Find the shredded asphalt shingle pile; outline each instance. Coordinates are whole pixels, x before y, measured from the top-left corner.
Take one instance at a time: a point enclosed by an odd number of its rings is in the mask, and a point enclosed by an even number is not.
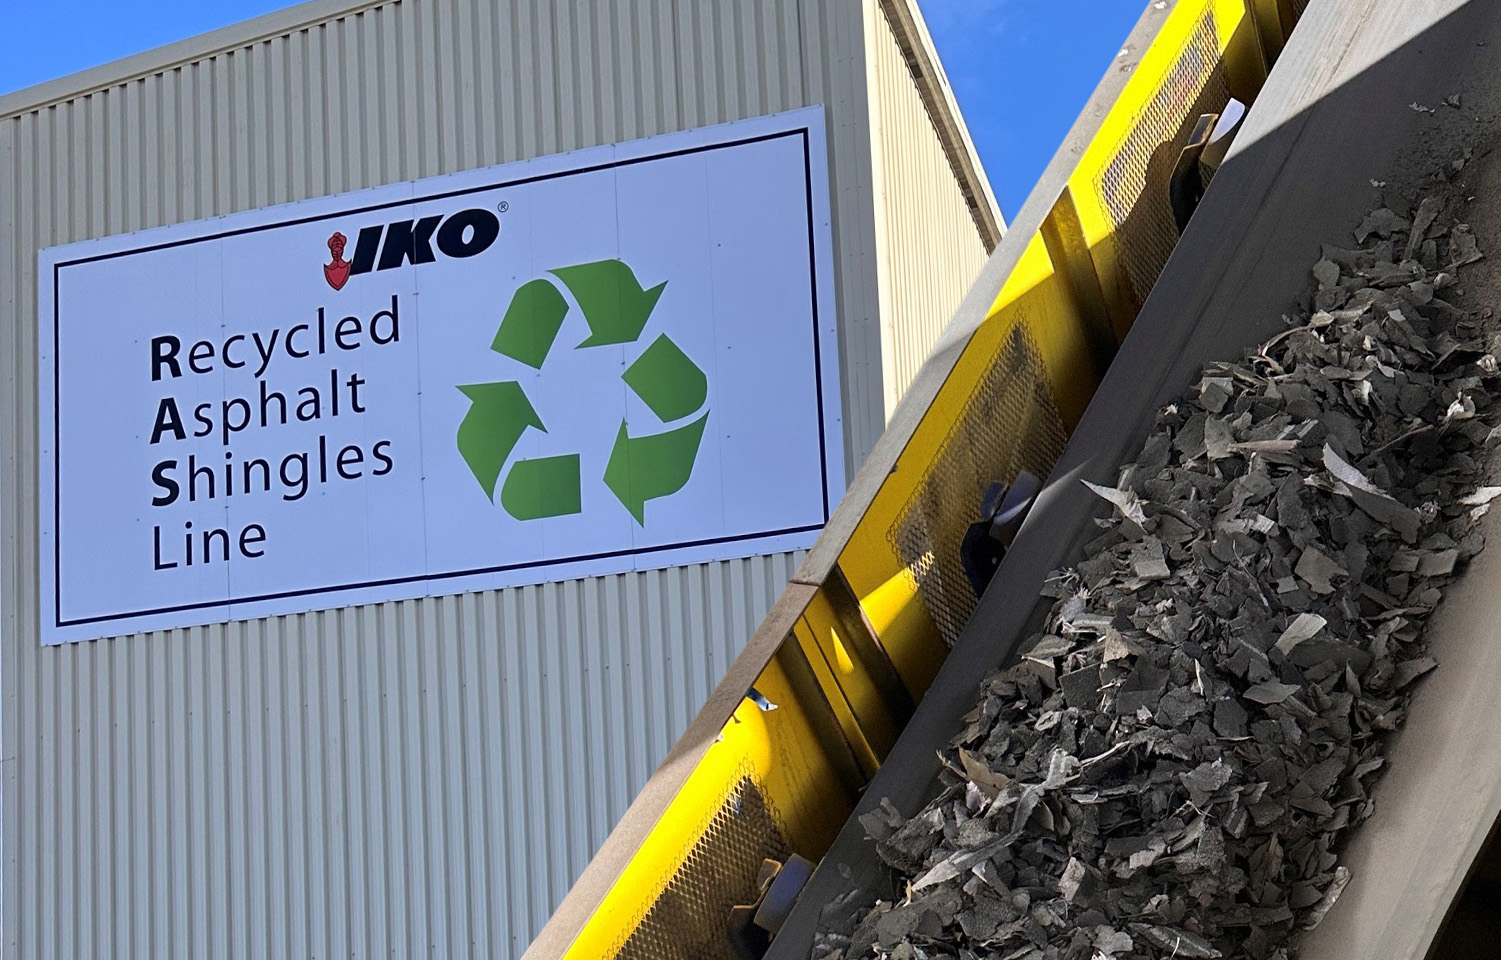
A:
[[[1312,271],[1318,286],[1309,310],[1240,363],[1212,365],[1183,400],[1162,410],[1144,448],[1112,487],[1091,487],[1114,507],[1078,566],[1050,578],[1045,594],[1056,599],[1044,632],[1027,640],[1020,662],[988,678],[967,725],[944,753],[943,791],[910,821],[886,804],[861,819],[881,858],[907,880],[905,900],[877,904],[840,925],[855,903],[831,903],[824,917],[837,932],[821,936],[814,958],[996,958],[1000,960],[1135,960],[1139,958],[1286,958],[1292,933],[1319,923],[1350,878],[1337,857],[1341,836],[1371,814],[1370,785],[1383,764],[1383,734],[1400,723],[1413,682],[1436,665],[1422,650],[1422,628],[1450,577],[1484,546],[1477,522],[1501,487],[1482,487],[1484,448],[1501,434],[1491,428],[1501,325],[1452,305],[1459,267],[1482,258],[1468,226],[1444,221],[1441,200],[1428,199],[1410,216],[1378,209],[1354,233],[1359,249],[1326,248]]]

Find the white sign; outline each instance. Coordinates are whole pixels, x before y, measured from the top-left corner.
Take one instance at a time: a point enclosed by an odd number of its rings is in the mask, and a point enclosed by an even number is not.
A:
[[[823,111],[808,110],[46,250],[39,255],[44,643],[737,557],[809,546],[844,488]]]

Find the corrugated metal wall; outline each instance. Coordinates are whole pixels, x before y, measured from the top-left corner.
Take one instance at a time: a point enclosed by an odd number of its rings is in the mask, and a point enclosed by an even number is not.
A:
[[[862,24],[873,0],[404,0],[381,4],[321,0],[131,61],[81,95],[64,82],[0,100],[0,457],[3,617],[4,957],[442,957],[519,955],[777,597],[802,557],[795,554],[40,648],[37,611],[36,250],[47,246],[820,103],[828,105],[848,464],[851,474],[884,426],[885,401]],[[914,209],[894,218],[884,256],[906,258],[913,243],[940,239]],[[905,338],[896,347],[913,370],[928,346]],[[897,147],[882,168],[902,165]]]
[[[989,251],[978,229],[917,86],[896,25],[888,17],[878,2],[866,7],[874,146],[873,177],[877,200],[877,232],[881,269],[880,280],[884,410],[889,416],[988,258]]]

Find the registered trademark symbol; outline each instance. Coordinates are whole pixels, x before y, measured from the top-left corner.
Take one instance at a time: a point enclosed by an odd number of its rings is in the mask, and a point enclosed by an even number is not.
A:
[[[509,208],[509,203],[506,201],[500,201],[497,205],[497,210],[501,213],[506,213]]]

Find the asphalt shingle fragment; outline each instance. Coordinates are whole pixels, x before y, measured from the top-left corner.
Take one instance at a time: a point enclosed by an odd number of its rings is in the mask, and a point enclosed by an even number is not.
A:
[[[1237,363],[1212,363],[1181,401],[1162,409],[1137,461],[1123,466],[1114,485],[1086,485],[1111,506],[1080,563],[1050,576],[1044,594],[1056,600],[1041,631],[1022,644],[1018,661],[982,681],[979,701],[946,751],[940,793],[909,820],[887,804],[861,819],[881,858],[907,882],[904,900],[876,903],[818,939],[815,959],[1002,958],[1006,960],[1156,960],[1166,957],[1286,960],[1296,952],[1295,931],[1318,925],[1351,879],[1339,860],[1340,838],[1371,815],[1371,782],[1384,766],[1382,734],[1399,726],[1418,679],[1438,665],[1423,650],[1422,629],[1447,583],[1485,543],[1476,523],[1501,495],[1501,485],[1486,486],[1486,447],[1501,441],[1493,395],[1501,377],[1501,325],[1488,310],[1473,315],[1452,302],[1458,268],[1483,258],[1471,230],[1431,197],[1410,213],[1379,208],[1355,230],[1355,250],[1326,245],[1313,269],[1311,309]]]

